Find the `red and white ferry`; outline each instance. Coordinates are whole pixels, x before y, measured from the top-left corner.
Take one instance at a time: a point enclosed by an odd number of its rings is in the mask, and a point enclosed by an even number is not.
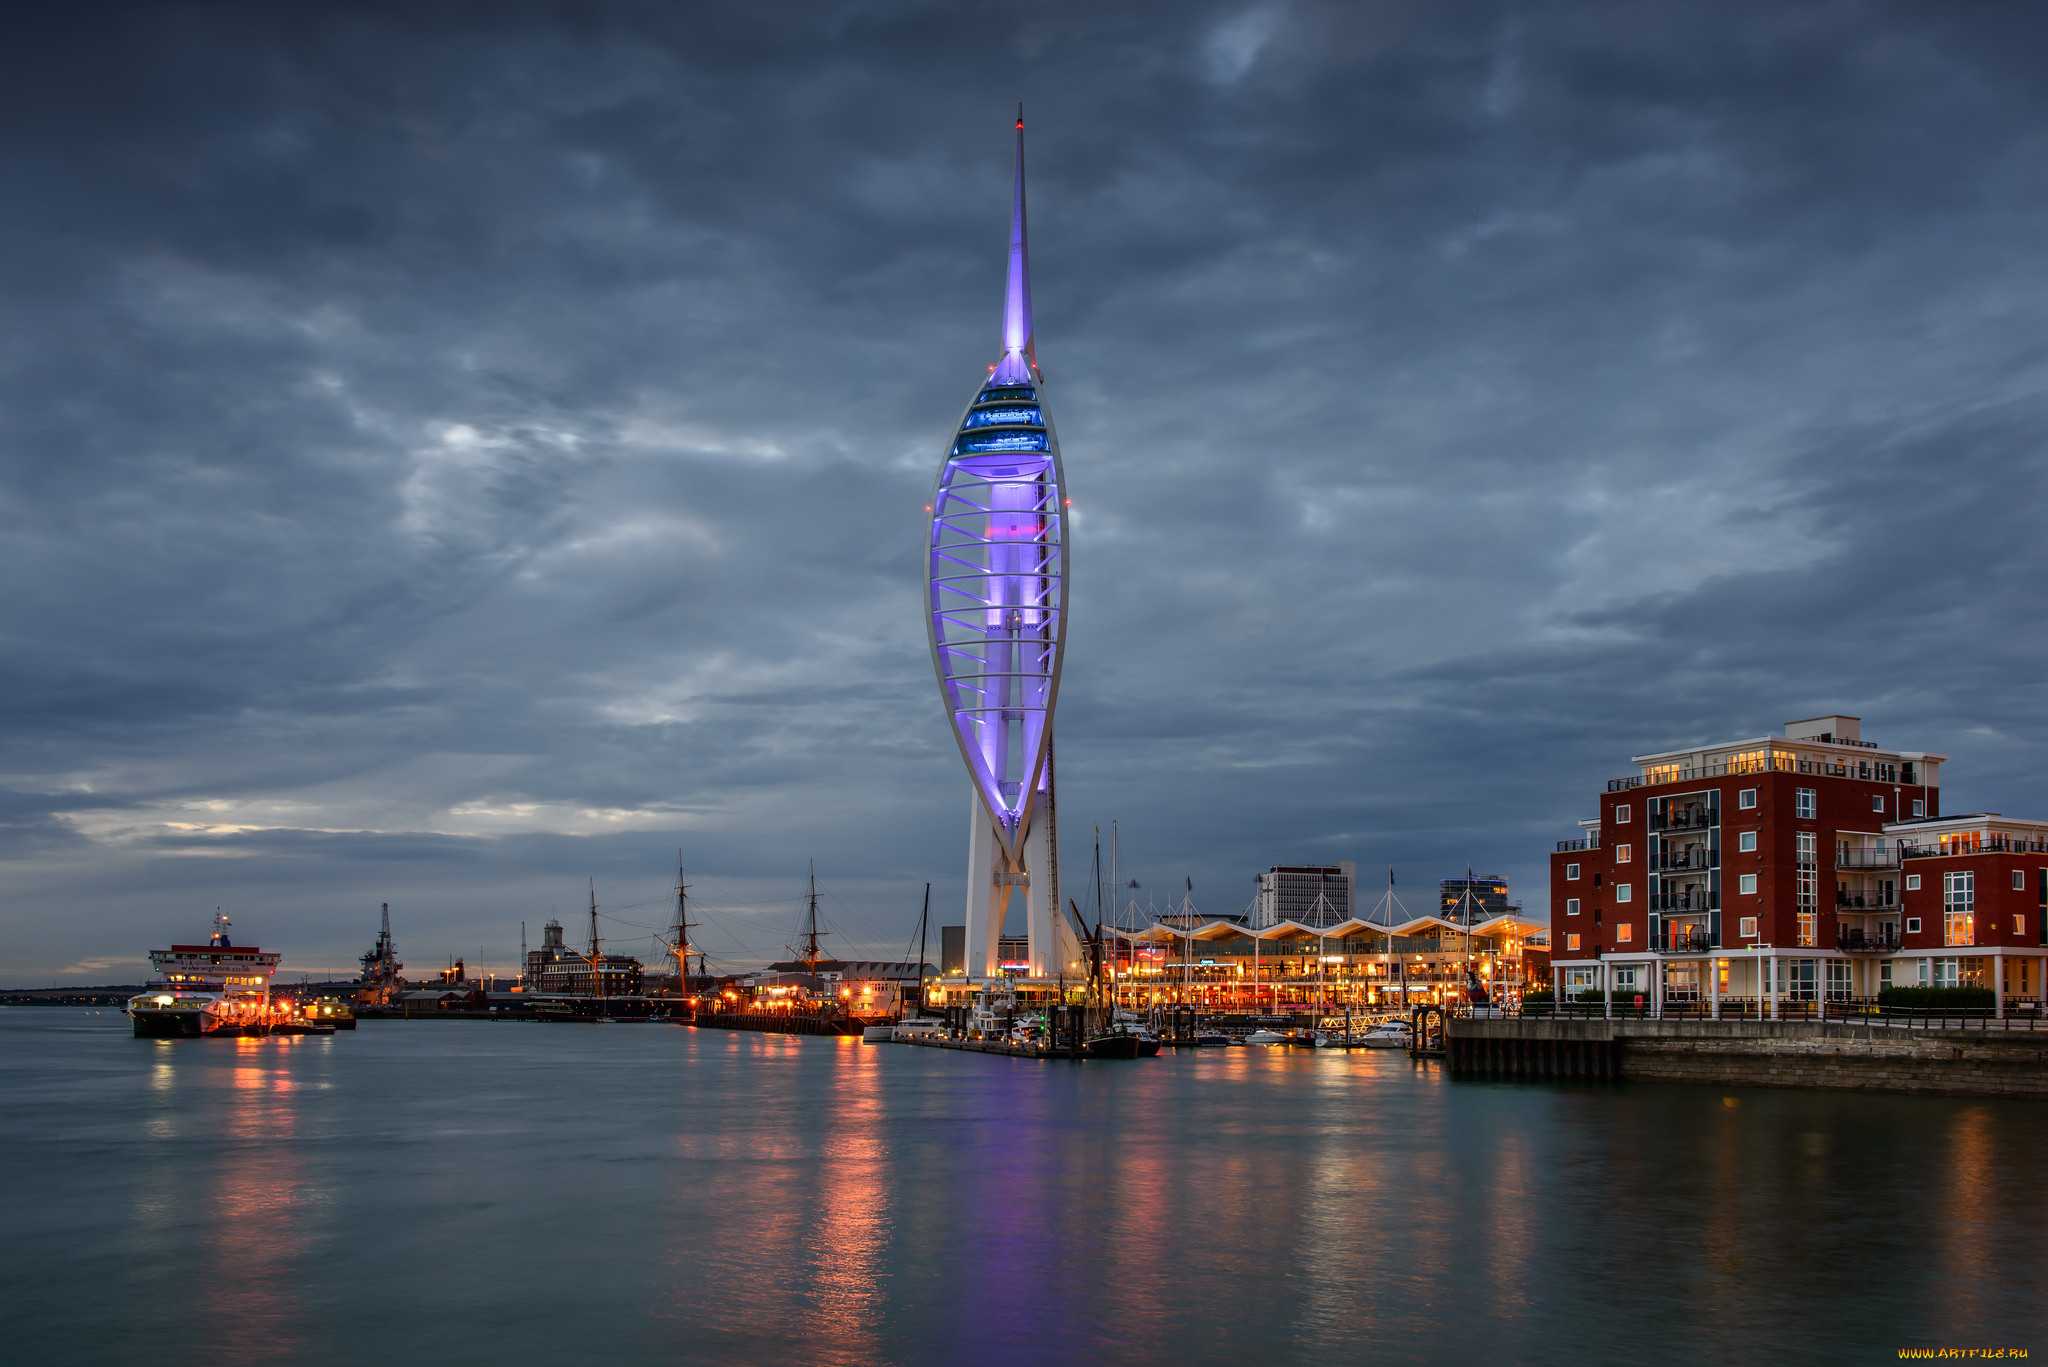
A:
[[[212,936],[206,945],[173,945],[167,950],[151,950],[149,957],[157,978],[148,991],[130,999],[127,1007],[137,1037],[187,1037],[270,1033],[281,1013],[272,1006],[270,988],[282,954],[231,944],[229,917],[217,914]]]

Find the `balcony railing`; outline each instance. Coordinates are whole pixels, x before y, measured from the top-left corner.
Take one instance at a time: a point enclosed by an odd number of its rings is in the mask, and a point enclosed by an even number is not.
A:
[[[1837,910],[1867,910],[1896,909],[1900,904],[1896,893],[1886,893],[1880,890],[1854,893],[1837,892],[1836,904]]]
[[[1556,841],[1556,852],[1564,853],[1585,851],[1599,848],[1599,841],[1597,837],[1590,837],[1574,840]]]
[[[1713,809],[1702,806],[1686,808],[1654,815],[1650,819],[1650,829],[1655,831],[1707,830],[1718,824],[1718,814]]]
[[[1716,948],[1710,935],[1703,932],[1678,933],[1674,931],[1651,941],[1651,948],[1659,952],[1692,954],[1697,953],[1709,953]]]
[[[1679,852],[1664,852],[1650,866],[1659,871],[1706,870],[1719,867],[1718,852],[1701,847]]]
[[[1902,845],[1899,849],[1900,855],[1908,859],[1989,852],[2048,853],[2048,841],[2029,841],[2021,837],[1995,834],[1978,840],[1969,842],[1957,841],[1932,845]]]
[[[1853,848],[1838,848],[1837,869],[1897,869],[1901,861],[1900,851],[1895,847],[1875,847]]]
[[[1895,933],[1872,933],[1850,929],[1840,929],[1837,934],[1837,949],[1844,952],[1869,953],[1889,953],[1898,951],[1901,946],[1900,937]]]
[[[1712,894],[1707,891],[1690,891],[1686,892],[1662,893],[1651,895],[1648,900],[1649,909],[1661,912],[1678,911],[1708,911],[1716,909],[1711,904]]]

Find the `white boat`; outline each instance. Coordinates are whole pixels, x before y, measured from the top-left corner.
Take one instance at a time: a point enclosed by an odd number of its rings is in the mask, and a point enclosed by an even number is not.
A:
[[[267,1033],[282,1017],[271,1001],[270,985],[281,955],[254,947],[234,946],[228,934],[229,918],[217,914],[211,938],[206,945],[173,945],[167,950],[151,950],[148,955],[158,979],[149,990],[131,999],[126,1006],[136,1037],[189,1037]]]
[[[1393,1048],[1408,1049],[1412,1043],[1412,1029],[1407,1021],[1391,1020],[1380,1023],[1359,1038],[1358,1043],[1369,1048]]]
[[[1288,1037],[1280,1033],[1265,1029],[1257,1029],[1245,1036],[1243,1042],[1247,1045],[1283,1045],[1288,1043]]]
[[[898,1041],[936,1039],[944,1037],[944,1022],[938,1019],[924,1018],[907,1020],[899,1022],[892,1028],[892,1038]]]
[[[896,1027],[893,1023],[871,1024],[864,1028],[862,1037],[864,1043],[875,1042],[890,1042],[896,1038]]]

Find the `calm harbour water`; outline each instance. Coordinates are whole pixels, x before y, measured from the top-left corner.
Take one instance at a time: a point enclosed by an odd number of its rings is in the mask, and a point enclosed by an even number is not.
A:
[[[353,1035],[260,1041],[136,1041],[116,1011],[0,1009],[0,1148],[8,1171],[0,1230],[0,1341],[10,1362],[585,1363],[610,1355],[688,1363],[1895,1361],[1899,1346],[2048,1346],[2048,1107],[2027,1103],[1641,1086],[1602,1088],[1453,1081],[1401,1054],[1209,1050],[1122,1064],[1047,1064],[913,1048],[639,1025],[366,1022]]]

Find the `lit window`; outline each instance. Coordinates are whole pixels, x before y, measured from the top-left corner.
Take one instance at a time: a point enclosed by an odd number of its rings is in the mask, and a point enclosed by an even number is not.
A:
[[[1906,890],[1911,891],[1918,891],[1921,887],[1921,876],[1918,874],[1907,874],[1905,881]]]
[[[1624,844],[1615,846],[1614,858],[1617,863],[1632,862],[1632,846]]]
[[[1878,795],[1873,795],[1872,800],[1872,810],[1880,813],[1885,810],[1884,800],[1882,796]]]
[[[1581,937],[1577,934],[1569,934],[1567,937],[1567,948],[1571,951],[1579,951],[1581,947]]]
[[[1753,831],[1741,832],[1738,838],[1739,850],[1743,852],[1754,852],[1757,848],[1757,832]]]
[[[1625,824],[1631,820],[1630,805],[1622,804],[1615,808],[1614,821],[1618,824]]]
[[[1915,917],[1909,917],[1906,921],[1906,930],[1908,934],[1920,934],[1922,927],[1921,918]]]
[[[1739,938],[1756,938],[1758,918],[1752,916],[1739,918]]]
[[[1739,875],[1739,893],[1745,895],[1753,895],[1757,893],[1758,875],[1751,873]]]
[[[1569,881],[1577,881],[1580,877],[1580,865],[1574,863],[1565,865],[1565,878]]]
[[[1632,885],[1627,883],[1616,884],[1615,891],[1615,901],[1620,902],[1628,902],[1632,900]]]
[[[1632,941],[1632,925],[1625,923],[1621,923],[1615,929],[1617,943],[1627,943]]]
[[[2024,890],[2025,883],[2023,871],[2017,869],[2012,871],[2011,878],[2011,885],[2014,890]]]
[[[1738,797],[1738,806],[1742,809],[1753,809],[1757,807],[1757,790],[1752,788],[1740,790]]]
[[[2014,916],[2014,930],[2013,932],[2016,937],[2024,937],[2026,930],[2026,917],[2022,914]]]
[[[1573,898],[1567,899],[1565,905],[1566,915],[1573,916],[1580,914],[1580,899]]]
[[[1817,809],[1817,789],[1795,789],[1795,817],[1799,819],[1812,819],[1816,817]]]
[[[1944,944],[1951,946],[1966,946],[1974,944],[1974,871],[1958,871],[1944,874]]]

